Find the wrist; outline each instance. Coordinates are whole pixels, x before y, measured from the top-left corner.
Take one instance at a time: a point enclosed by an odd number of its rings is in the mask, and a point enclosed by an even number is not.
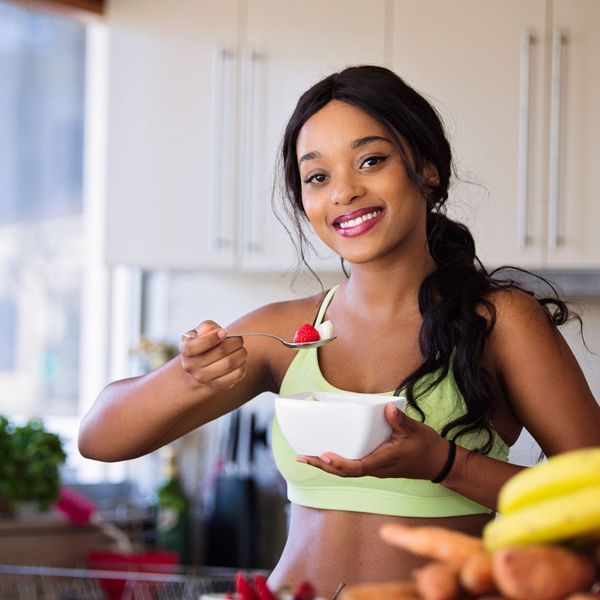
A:
[[[459,491],[462,487],[465,477],[465,462],[468,458],[470,454],[470,451],[458,445],[456,447],[456,452],[452,466],[441,485],[453,491]]]
[[[437,472],[430,479],[432,483],[440,484],[448,478],[453,468],[456,456],[457,448],[456,444],[453,440],[449,440],[446,445],[447,451],[444,462]]]

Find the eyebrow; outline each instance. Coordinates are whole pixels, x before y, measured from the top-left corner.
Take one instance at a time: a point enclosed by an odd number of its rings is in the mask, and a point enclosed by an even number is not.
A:
[[[350,148],[355,149],[370,143],[378,141],[383,141],[392,144],[391,140],[385,137],[376,135],[372,135],[356,139],[351,143]],[[320,152],[314,151],[306,153],[299,158],[299,164],[307,160],[312,160],[321,156]]]
[[[372,135],[373,136],[368,136],[354,140],[351,144],[351,149],[355,149],[372,142],[378,141],[382,141],[386,142],[390,144],[393,142],[387,138],[382,136]]]

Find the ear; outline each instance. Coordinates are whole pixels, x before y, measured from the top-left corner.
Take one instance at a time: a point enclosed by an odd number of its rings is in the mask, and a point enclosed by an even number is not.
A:
[[[439,174],[437,168],[431,163],[427,162],[423,169],[423,176],[432,187],[436,187],[440,184]]]

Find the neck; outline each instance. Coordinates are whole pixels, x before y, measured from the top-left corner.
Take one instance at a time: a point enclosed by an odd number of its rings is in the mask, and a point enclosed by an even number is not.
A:
[[[349,306],[353,306],[359,314],[377,315],[384,317],[393,314],[397,315],[400,307],[409,311],[418,310],[418,295],[423,280],[436,269],[436,265],[429,253],[423,253],[416,261],[398,261],[392,265],[372,264],[352,265],[350,278],[344,286],[344,294]]]

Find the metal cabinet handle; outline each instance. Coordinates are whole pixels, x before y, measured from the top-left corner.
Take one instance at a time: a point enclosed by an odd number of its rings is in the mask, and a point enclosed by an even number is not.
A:
[[[549,178],[548,187],[548,248],[550,252],[556,251],[561,242],[558,229],[559,221],[560,157],[561,102],[562,76],[562,54],[566,39],[562,28],[558,27],[553,31],[552,50],[552,64],[550,122]]]
[[[528,233],[528,207],[529,185],[529,152],[530,130],[530,94],[531,50],[534,40],[530,28],[524,28],[521,33],[520,56],[520,79],[519,112],[518,157],[518,196],[517,219],[517,245],[519,249],[524,249],[531,242]]]
[[[211,229],[211,246],[218,250],[231,246],[233,241],[230,235],[224,231],[224,203],[228,201],[226,186],[224,165],[228,164],[228,146],[226,142],[230,135],[229,130],[232,126],[231,120],[228,116],[226,108],[227,104],[228,84],[231,80],[230,70],[236,57],[235,51],[219,45],[213,48],[213,81],[214,85],[212,99],[212,172],[210,197],[212,202],[213,221]]]
[[[255,238],[253,229],[254,205],[256,201],[255,194],[257,159],[260,149],[258,141],[259,129],[258,125],[259,111],[259,98],[258,71],[263,56],[251,47],[246,50],[244,57],[243,77],[244,97],[243,127],[242,131],[243,139],[242,146],[244,150],[241,167],[242,173],[241,181],[243,187],[241,195],[242,203],[241,210],[244,251],[250,254],[259,252],[262,244]]]

